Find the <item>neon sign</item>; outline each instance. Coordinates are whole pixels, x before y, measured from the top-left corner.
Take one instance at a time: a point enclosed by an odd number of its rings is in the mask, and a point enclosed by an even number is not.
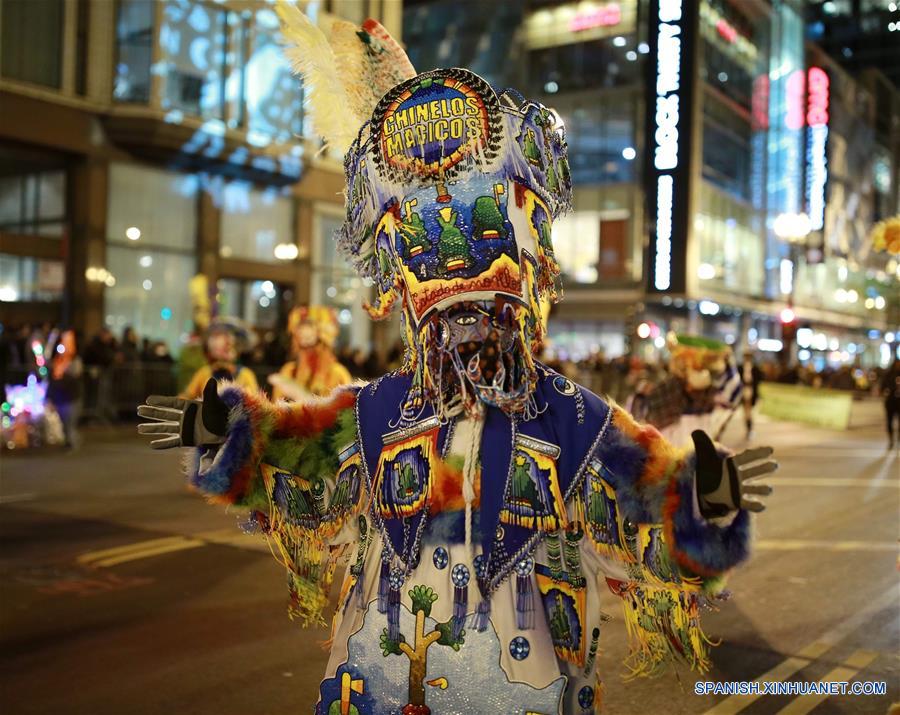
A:
[[[806,202],[812,230],[821,230],[824,225],[826,188],[828,175],[827,160],[827,147],[829,116],[830,83],[828,75],[821,67],[811,67],[807,74],[807,88],[808,86],[806,113],[807,137],[806,166]]]
[[[599,27],[605,27],[617,25],[621,22],[622,15],[620,5],[613,3],[586,11],[577,13],[570,21],[568,27],[569,31],[574,32],[578,32]]]
[[[657,55],[656,59],[655,106],[653,145],[653,164],[658,173],[656,177],[656,239],[653,258],[654,289],[662,291],[670,289],[672,281],[672,252],[674,193],[674,178],[671,172],[679,168],[680,156],[679,127],[681,116],[682,14],[682,0],[660,0],[655,25]]]

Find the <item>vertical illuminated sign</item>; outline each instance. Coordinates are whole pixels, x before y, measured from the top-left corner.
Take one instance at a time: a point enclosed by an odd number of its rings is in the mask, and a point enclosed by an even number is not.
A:
[[[682,0],[652,0],[650,4],[648,43],[650,47],[647,64],[646,169],[646,189],[650,222],[650,239],[648,269],[648,289],[655,292],[684,292],[690,186],[691,143],[694,83],[693,70],[694,37],[699,3]]]
[[[806,120],[807,130],[806,153],[806,204],[812,231],[820,231],[824,227],[826,192],[828,174],[827,155],[827,146],[829,126],[829,76],[823,69],[818,67],[810,67],[807,74],[807,103]]]

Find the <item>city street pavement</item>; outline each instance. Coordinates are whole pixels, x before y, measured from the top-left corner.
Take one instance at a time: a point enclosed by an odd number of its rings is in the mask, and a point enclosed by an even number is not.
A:
[[[324,629],[304,631],[287,619],[285,578],[263,541],[238,531],[239,513],[208,505],[188,491],[180,474],[180,454],[152,452],[130,427],[86,432],[86,444],[78,453],[3,454],[0,468],[0,710],[5,715],[25,713],[255,715],[311,712],[327,655],[319,644],[329,636]],[[603,712],[616,714],[673,713],[884,714],[900,696],[900,603],[897,550],[900,497],[900,452],[886,452],[879,403],[856,403],[852,429],[841,433],[760,419],[754,443],[775,445],[780,464],[768,510],[756,520],[757,547],[751,560],[729,580],[732,597],[704,619],[708,636],[723,643],[713,650],[714,669],[700,679],[736,681],[886,680],[887,697],[734,697],[694,695],[695,675],[682,669],[651,680],[624,681],[622,664],[626,640],[618,603],[610,594],[604,608],[613,617],[602,635],[600,661],[606,685]],[[745,446],[737,418],[724,439],[733,447]]]

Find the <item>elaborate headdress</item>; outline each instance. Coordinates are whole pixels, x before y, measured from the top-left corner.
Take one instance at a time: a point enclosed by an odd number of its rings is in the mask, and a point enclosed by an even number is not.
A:
[[[345,23],[335,23],[330,41],[297,9],[282,4],[280,11],[295,67],[312,86],[311,100],[315,125],[327,142],[345,151],[346,199],[347,215],[337,237],[339,247],[360,275],[375,282],[377,297],[367,308],[374,319],[385,318],[396,304],[401,304],[408,351],[407,368],[415,368],[419,386],[430,382],[424,351],[448,345],[448,329],[435,324],[436,315],[456,305],[490,301],[498,313],[487,321],[515,327],[524,343],[511,353],[524,352],[528,382],[533,383],[532,348],[542,335],[541,302],[557,300],[558,267],[550,239],[551,222],[569,207],[571,187],[563,123],[553,111],[508,89],[498,95],[483,79],[464,69],[439,69],[416,75],[404,53],[381,26],[370,20],[352,35]],[[510,369],[498,368],[487,391],[509,394]],[[351,121],[358,121],[355,136],[347,147]],[[329,124],[319,125],[325,114]]]
[[[288,315],[287,326],[289,333],[293,335],[294,331],[303,323],[313,323],[318,331],[318,338],[321,343],[329,347],[333,347],[339,333],[339,325],[334,309],[324,306],[313,305],[315,306],[299,306],[292,309]]]

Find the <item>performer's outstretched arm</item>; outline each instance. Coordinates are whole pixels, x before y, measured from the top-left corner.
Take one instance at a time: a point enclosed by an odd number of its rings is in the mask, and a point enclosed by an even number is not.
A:
[[[715,579],[745,559],[749,552],[749,511],[762,511],[765,505],[754,497],[770,494],[770,487],[748,481],[775,471],[777,465],[771,458],[772,448],[762,447],[731,456],[724,448],[715,446],[705,433],[698,431],[693,434],[695,450],[681,450],[668,443],[654,427],[637,423],[625,410],[615,406],[613,419],[596,455],[613,486],[621,516],[635,524],[662,524],[669,552],[683,573],[703,579]]]
[[[190,480],[210,501],[267,510],[269,502],[259,466],[265,463],[287,472],[333,481],[338,471],[338,449],[356,440],[354,411],[356,388],[336,389],[329,397],[300,403],[272,403],[259,392],[243,389],[236,385],[209,380],[204,388],[202,400],[188,400],[174,397],[152,396],[138,410],[138,415],[154,421],[138,425],[139,432],[159,437],[150,444],[155,450],[183,446],[195,446],[197,450],[188,467]]]

